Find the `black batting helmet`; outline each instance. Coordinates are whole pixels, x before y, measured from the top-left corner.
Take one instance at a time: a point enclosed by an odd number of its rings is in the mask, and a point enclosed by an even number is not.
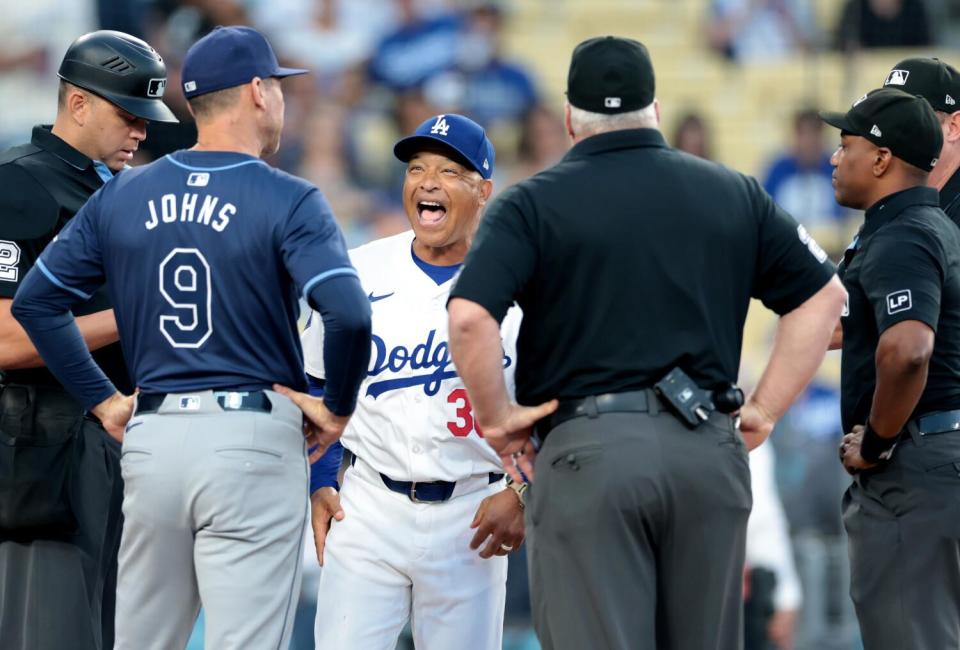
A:
[[[162,100],[167,80],[166,69],[162,58],[151,46],[142,40],[118,31],[102,30],[83,35],[70,45],[59,68],[58,75],[61,79],[107,100],[133,115],[150,121],[179,122]]]

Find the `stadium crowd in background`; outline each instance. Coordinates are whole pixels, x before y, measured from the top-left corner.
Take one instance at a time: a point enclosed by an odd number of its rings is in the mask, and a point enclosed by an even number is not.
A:
[[[34,0],[6,5],[0,27],[0,97],[8,98],[0,125],[0,149],[28,139],[33,124],[52,122],[56,105],[56,68],[67,45],[79,35],[97,29],[116,29],[147,39],[164,56],[169,76],[165,101],[180,120],[178,124],[153,123],[133,163],[138,165],[194,143],[197,134],[182,93],[179,72],[188,47],[218,24],[250,24],[267,33],[284,63],[312,68],[315,74],[291,80],[285,89],[287,106],[282,148],[269,162],[318,185],[329,200],[351,247],[409,228],[398,198],[405,168],[390,155],[393,142],[428,117],[446,111],[467,114],[485,126],[497,149],[496,188],[505,188],[557,162],[570,146],[560,114],[563,97],[548,95],[532,64],[511,57],[504,41],[516,0],[105,0]],[[856,627],[847,591],[846,551],[838,503],[847,481],[834,456],[841,436],[836,372],[827,367],[783,420],[771,439],[777,456],[776,477],[792,539],[803,596],[792,647],[849,650],[856,647]],[[817,51],[940,45],[959,48],[960,7],[950,0],[836,0],[832,26],[814,18],[805,0],[703,0],[705,33],[703,47],[735,66],[783,61]],[[794,117],[784,116],[782,130],[794,136],[788,147],[778,151],[772,145],[764,165],[743,171],[757,175],[777,201],[815,233],[836,260],[850,239],[850,216],[833,203],[826,160],[832,148],[809,106],[796,105]],[[724,162],[708,106],[670,107],[677,119],[665,125],[675,147]],[[505,647],[534,647],[525,628],[523,558],[511,558]],[[747,337],[764,346],[768,330],[748,328]],[[310,624],[296,647],[313,647]],[[882,80],[862,81],[861,94]]]

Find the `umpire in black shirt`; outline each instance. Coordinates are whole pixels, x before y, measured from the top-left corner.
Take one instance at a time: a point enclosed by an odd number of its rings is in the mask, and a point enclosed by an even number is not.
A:
[[[866,210],[865,222],[841,263],[841,275],[850,300],[842,322],[841,408],[845,432],[840,458],[856,478],[844,496],[843,512],[850,545],[851,589],[865,647],[871,650],[941,650],[960,647],[960,232],[939,207],[936,189],[926,187],[928,173],[935,167],[942,144],[941,128],[927,100],[888,87],[868,93],[845,114],[822,113],[823,120],[841,129],[841,144],[833,156],[836,200],[843,206]]]
[[[558,165],[504,192],[488,209],[449,302],[451,354],[469,392],[480,427],[516,479],[519,467],[533,483],[527,513],[534,623],[544,648],[662,650],[731,650],[742,646],[742,580],[746,521],[752,504],[746,450],[761,443],[819,366],[844,303],[844,292],[822,250],[751,178],[668,148],[659,130],[653,68],[645,47],[633,40],[605,36],[581,43],[574,52],[568,79],[566,125],[575,145]],[[745,317],[752,296],[782,315],[772,358],[756,389],[740,410],[740,431],[731,413],[741,404],[735,391]],[[515,300],[525,312],[517,346],[516,395],[520,405],[510,403],[503,383],[498,322]],[[532,467],[531,425],[537,420],[536,432],[542,445]],[[662,400],[651,390],[660,381]]]
[[[40,254],[93,193],[126,165],[145,136],[147,120],[176,121],[161,99],[167,77],[161,57],[143,41],[119,32],[102,31],[84,35],[70,46],[61,64],[58,113],[55,124],[34,127],[31,142],[0,153],[0,366],[4,378],[0,384],[0,647],[4,650],[95,650],[112,647],[117,552],[120,538],[122,487],[119,463],[119,443],[108,437],[46,370],[35,348],[9,311],[16,290]],[[133,392],[120,348],[115,320],[106,291],[100,291],[76,310],[77,324],[99,364],[123,393]]]
[[[920,95],[930,103],[934,110],[943,135],[943,143],[937,164],[929,175],[926,185],[938,189],[940,206],[952,221],[960,226],[960,73],[952,66],[936,58],[914,57],[898,62],[889,73],[884,82],[884,87],[899,89],[914,95]]]

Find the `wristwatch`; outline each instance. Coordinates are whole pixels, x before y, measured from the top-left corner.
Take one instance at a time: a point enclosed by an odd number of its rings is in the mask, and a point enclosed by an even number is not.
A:
[[[507,488],[516,492],[520,503],[521,509],[525,509],[525,494],[529,486],[527,483],[519,482],[515,481],[508,475],[506,479]]]

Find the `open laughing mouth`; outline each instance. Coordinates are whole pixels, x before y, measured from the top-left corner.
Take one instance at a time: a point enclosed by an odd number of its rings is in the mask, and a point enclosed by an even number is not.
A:
[[[445,220],[447,213],[446,207],[439,202],[433,201],[419,201],[416,205],[419,221],[422,226],[436,226],[440,224]]]

